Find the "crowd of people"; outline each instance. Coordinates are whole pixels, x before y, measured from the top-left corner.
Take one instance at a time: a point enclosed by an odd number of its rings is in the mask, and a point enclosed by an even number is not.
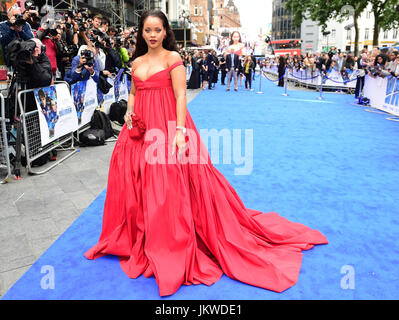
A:
[[[246,90],[252,91],[252,82],[255,76],[256,58],[250,55],[239,55],[235,53],[233,49],[217,56],[216,50],[199,50],[195,49],[194,51],[183,55],[184,62],[189,73],[188,89],[197,89],[199,88],[213,90],[218,82],[220,77],[220,82],[222,86],[227,86],[227,91],[230,90],[232,79],[234,82],[234,90],[238,92],[238,81],[241,87],[244,84]]]
[[[355,93],[355,98],[359,97],[364,86],[365,76],[368,75],[374,78],[376,77],[399,76],[399,51],[393,47],[380,49],[376,46],[370,51],[365,48],[361,50],[359,57],[352,54],[343,52],[335,47],[331,47],[328,52],[318,53],[307,53],[303,56],[278,56],[274,58],[269,58],[264,61],[265,66],[277,65],[279,77],[279,86],[284,86],[284,81],[283,76],[287,67],[293,70],[307,70],[311,76],[317,72],[320,72],[327,75],[334,70],[342,76],[343,82],[347,81],[351,73],[357,70],[357,79]]]
[[[97,83],[108,76],[115,75],[121,68],[129,68],[132,62],[132,57],[135,49],[137,30],[131,27],[123,29],[113,27],[107,18],[98,14],[90,16],[87,9],[71,10],[56,14],[50,6],[44,6],[39,10],[32,2],[26,1],[24,10],[16,4],[9,8],[7,14],[8,19],[0,23],[1,44],[3,64],[10,70],[19,72],[21,80],[25,77],[29,88],[48,86],[56,80],[64,80],[70,84],[91,78]]]
[[[32,1],[26,1],[23,9],[16,4],[9,8],[7,14],[8,19],[0,23],[1,45],[3,64],[13,67],[13,61],[17,61],[20,69],[27,75],[29,87],[34,88],[49,85],[55,80],[65,80],[70,84],[91,78],[97,82],[103,81],[106,77],[115,75],[121,68],[130,69],[136,44],[137,30],[132,27],[123,29],[112,26],[107,18],[98,14],[90,16],[87,9],[71,10],[55,14],[47,4],[41,8],[36,7]],[[202,50],[196,49],[188,51],[180,47],[180,53],[187,69],[187,86],[190,90],[199,88],[213,90],[220,79],[220,83],[229,91],[233,81],[235,91],[244,84],[245,90],[253,90],[252,83],[255,77],[255,70],[257,63],[266,66],[272,64],[278,65],[279,79],[279,87],[284,85],[283,77],[286,67],[298,70],[308,70],[312,74],[318,70],[327,74],[333,70],[342,75],[345,81],[354,70],[359,70],[355,96],[358,97],[364,85],[365,75],[384,77],[390,75],[399,76],[399,55],[396,49],[379,50],[376,46],[371,52],[364,48],[358,57],[333,47],[328,52],[318,53],[309,53],[299,56],[280,56],[264,59],[256,59],[246,45],[242,42],[240,32],[234,31],[228,41],[223,42],[223,51],[218,53],[214,50]],[[32,59],[24,64],[15,51],[21,47],[14,42],[33,40],[35,45],[31,46]]]

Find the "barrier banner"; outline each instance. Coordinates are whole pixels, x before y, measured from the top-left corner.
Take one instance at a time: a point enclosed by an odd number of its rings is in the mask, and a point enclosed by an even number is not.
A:
[[[370,105],[380,110],[387,112],[396,116],[399,116],[399,82],[397,78],[389,76],[385,78],[379,77],[374,78],[366,75],[364,88],[363,90],[364,96],[370,99]]]
[[[321,79],[320,73],[317,69],[312,71],[307,69],[303,70],[301,69],[297,70],[288,68],[288,79],[296,81],[303,84],[318,85],[322,82],[324,88],[329,88],[356,88],[356,83],[355,79],[357,78],[358,70],[348,70],[347,72],[339,73],[334,69],[327,71],[326,76]],[[277,65],[273,64],[267,65],[266,71],[277,76],[278,76],[278,70]]]
[[[89,123],[93,114],[95,109],[98,107],[97,90],[97,83],[91,78],[86,81],[81,81],[76,83],[71,86],[71,90],[77,116],[79,128]]]
[[[58,85],[35,89],[34,92],[36,103],[39,113],[39,119],[41,139],[41,145],[43,146],[67,134],[77,130],[78,126],[77,116],[73,101],[67,86],[63,84],[56,84]]]
[[[120,78],[119,95],[119,99],[118,101],[124,100],[127,101],[128,99],[129,92],[129,88],[128,83],[127,76],[126,74],[122,74],[124,75]]]
[[[127,75],[122,73],[123,71],[124,70],[120,70],[120,71],[116,76],[114,80],[114,92],[115,100],[113,101],[117,102],[121,100],[126,100],[127,102],[128,96],[128,92],[127,79]]]

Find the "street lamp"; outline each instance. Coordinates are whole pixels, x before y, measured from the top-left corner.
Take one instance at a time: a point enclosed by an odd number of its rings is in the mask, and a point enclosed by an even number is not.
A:
[[[179,18],[182,19],[183,19],[184,37],[184,49],[186,49],[186,21],[190,23],[191,23],[191,20],[189,19],[190,15],[191,14],[187,11],[186,11],[183,9],[181,13]]]
[[[352,35],[351,28],[355,26],[354,25],[353,23],[351,24],[350,24],[344,27],[345,30],[350,32],[350,50],[348,50],[352,52],[351,45],[352,47]]]
[[[330,31],[326,31],[322,33],[324,35],[322,36],[327,36],[327,52],[329,48],[328,45],[328,35],[332,32]]]

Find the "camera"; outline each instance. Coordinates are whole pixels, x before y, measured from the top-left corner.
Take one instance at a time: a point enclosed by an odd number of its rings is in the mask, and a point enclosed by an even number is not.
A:
[[[76,21],[78,25],[78,31],[80,32],[84,32],[86,29],[85,22],[86,24],[86,18],[79,18],[77,19],[76,20]]]
[[[61,55],[64,57],[69,57],[71,58],[77,55],[78,49],[76,45],[75,44],[69,45],[68,45],[64,42],[59,43],[62,45],[60,47],[61,51]]]
[[[116,37],[115,40],[115,47],[118,49],[122,47],[123,45],[123,38],[121,37]]]
[[[57,36],[58,34],[57,30],[55,29],[49,29],[49,32],[50,36]]]
[[[26,24],[26,20],[22,17],[24,16],[20,14],[16,14],[18,15],[14,15],[15,19],[16,19],[14,23],[11,25],[16,26],[24,26]]]
[[[83,65],[87,65],[88,67],[92,67],[94,65],[94,61],[93,52],[90,50],[82,50],[81,55],[83,57],[86,59],[86,63]]]

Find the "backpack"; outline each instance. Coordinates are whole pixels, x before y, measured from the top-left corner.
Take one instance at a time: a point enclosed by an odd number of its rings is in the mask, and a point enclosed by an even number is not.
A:
[[[124,100],[120,100],[122,101],[112,103],[110,107],[109,119],[112,121],[115,121],[121,125],[123,125],[125,121],[124,120],[124,115],[126,114],[127,108],[127,102]]]
[[[105,143],[105,139],[104,130],[100,129],[88,129],[81,134],[79,139],[82,146],[97,146],[104,145]]]
[[[111,124],[110,120],[107,114],[99,110],[95,110],[92,116],[90,124],[90,128],[93,129],[103,130],[104,132],[104,138],[105,140],[113,136],[114,134]]]

